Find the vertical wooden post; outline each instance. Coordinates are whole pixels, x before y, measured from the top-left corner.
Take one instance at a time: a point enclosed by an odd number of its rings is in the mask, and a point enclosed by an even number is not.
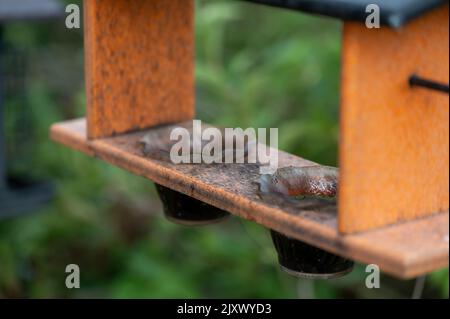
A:
[[[88,138],[92,139],[144,128],[156,125],[177,122],[190,119],[194,116],[194,42],[193,19],[194,9],[193,0],[84,0],[85,47],[85,67],[87,106],[87,122]]]
[[[443,83],[449,83],[449,6],[444,5],[398,30],[394,30],[384,27],[380,29],[367,29],[364,24],[349,22],[344,25],[342,81],[340,161],[339,220],[339,230],[344,233],[354,233],[398,222],[405,221],[448,210],[449,206],[449,98],[448,94],[408,85],[408,79],[412,74]]]

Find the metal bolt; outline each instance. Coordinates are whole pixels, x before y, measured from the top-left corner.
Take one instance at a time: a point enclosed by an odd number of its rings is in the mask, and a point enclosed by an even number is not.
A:
[[[449,94],[449,85],[444,83],[440,83],[436,81],[423,78],[414,74],[410,76],[409,80],[409,84],[411,87],[416,86],[417,86],[433,90],[438,91]]]

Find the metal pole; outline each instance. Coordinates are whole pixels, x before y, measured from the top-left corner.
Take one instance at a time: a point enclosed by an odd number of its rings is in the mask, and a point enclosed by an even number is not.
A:
[[[7,191],[6,170],[6,149],[5,145],[4,110],[5,83],[4,78],[3,62],[3,58],[5,50],[5,45],[3,39],[3,26],[0,22],[0,196]]]
[[[422,275],[424,276],[417,277],[414,288],[412,296],[412,299],[421,299],[423,294],[424,288],[425,287],[426,275]]]

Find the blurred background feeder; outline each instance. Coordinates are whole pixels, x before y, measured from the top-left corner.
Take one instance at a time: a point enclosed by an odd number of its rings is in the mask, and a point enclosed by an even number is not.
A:
[[[16,48],[8,47],[4,40],[4,25],[15,21],[44,20],[61,18],[63,11],[59,2],[55,0],[0,0],[0,219],[36,210],[41,205],[49,201],[53,196],[53,185],[47,181],[35,181],[26,176],[19,176],[10,172],[7,159],[11,161],[23,160],[16,154],[16,158],[11,154],[15,145],[20,145],[17,149],[23,150],[24,146],[32,141],[29,122],[30,110],[26,110],[26,66],[24,54]],[[12,92],[13,97],[19,100],[19,116],[16,120],[14,130],[6,132],[5,125],[7,121],[5,99]]]
[[[179,224],[191,226],[204,225],[218,222],[229,216],[229,213],[213,206],[191,197],[155,183],[155,185],[163,205],[164,213],[167,219]]]
[[[278,255],[278,260],[281,268],[289,274],[297,277],[311,279],[330,279],[340,277],[352,271],[354,263],[350,260],[333,254],[282,234],[271,229],[271,236]]]

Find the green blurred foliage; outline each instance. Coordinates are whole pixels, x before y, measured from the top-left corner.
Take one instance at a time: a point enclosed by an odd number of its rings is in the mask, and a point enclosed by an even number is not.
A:
[[[84,115],[82,30],[66,30],[62,21],[36,24],[18,23],[6,27],[5,39],[8,44],[25,52],[28,59],[27,93],[24,99],[11,94],[6,98],[8,142],[12,160],[9,169],[36,178],[52,178],[58,192],[50,204],[30,215],[0,222],[0,297],[121,297],[160,297],[345,298],[403,298],[411,296],[414,282],[397,280],[383,275],[380,290],[365,289],[365,274],[363,265],[358,265],[352,273],[344,278],[326,281],[297,280],[279,270],[268,231],[257,225],[234,218],[213,226],[190,228],[172,224],[162,217],[161,206],[151,182],[57,145],[48,140],[48,128],[53,122]],[[333,20],[228,0],[203,0],[196,4],[196,50],[197,110],[198,118],[211,123],[233,127],[279,127],[280,148],[326,165],[336,165],[337,152],[340,56],[340,23]],[[448,297],[448,269],[430,274],[423,297]],[[81,289],[68,290],[65,286],[65,266],[72,263],[79,264],[81,271]],[[30,122],[28,141],[15,141],[16,125],[24,113]]]

